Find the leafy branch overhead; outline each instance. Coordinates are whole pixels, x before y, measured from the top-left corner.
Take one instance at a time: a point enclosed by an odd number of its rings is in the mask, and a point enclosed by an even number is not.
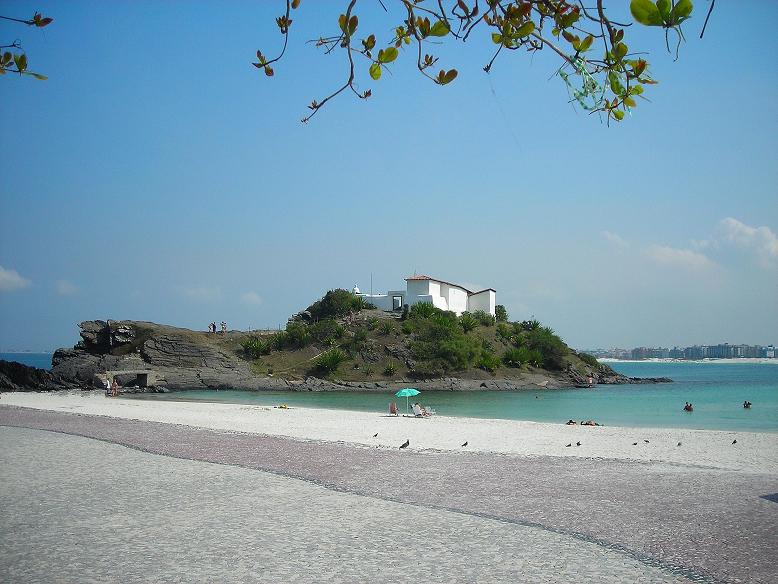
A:
[[[13,43],[6,45],[0,45],[0,50],[4,50],[0,56],[0,75],[4,74],[8,72],[31,76],[40,80],[47,80],[46,76],[28,70],[28,60],[19,40],[15,40]],[[0,19],[15,22],[26,25],[41,28],[45,27],[54,20],[49,17],[44,17],[39,13],[36,12],[31,19],[19,19],[0,15]]]
[[[408,54],[421,74],[438,85],[447,85],[458,77],[458,69],[440,65],[434,49],[443,42],[466,42],[473,32],[486,34],[495,47],[492,56],[482,69],[489,74],[499,56],[514,51],[533,53],[548,49],[562,61],[556,73],[566,86],[571,99],[586,111],[604,113],[609,120],[621,121],[643,96],[646,86],[656,83],[649,74],[649,65],[642,52],[629,48],[624,32],[634,23],[622,23],[609,18],[602,0],[376,0],[384,10],[391,32],[382,42],[373,31],[362,31],[356,10],[358,0],[349,0],[344,4],[345,10],[332,19],[332,33],[311,41],[326,54],[341,52],[348,63],[348,74],[344,82],[324,98],[312,101],[308,107],[311,112],[301,120],[306,123],[329,101],[344,92],[350,92],[360,99],[369,99],[373,90],[359,88],[357,78],[365,75],[373,81],[379,81],[395,62]],[[692,0],[630,0],[630,11],[636,23],[663,28],[668,48],[670,30],[677,34],[676,56],[683,37],[681,26],[693,14]],[[274,74],[273,65],[282,59],[286,51],[293,22],[292,15],[300,6],[300,0],[286,0],[286,12],[275,20],[283,39],[283,45],[278,55],[269,60],[260,50],[253,65],[271,78]],[[716,0],[711,0],[709,15]]]

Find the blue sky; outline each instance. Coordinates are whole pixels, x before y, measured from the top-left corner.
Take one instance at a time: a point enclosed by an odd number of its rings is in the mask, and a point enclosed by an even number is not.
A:
[[[371,82],[362,65],[360,88],[373,88],[371,100],[336,99],[305,126],[299,122],[312,98],[320,99],[340,83],[346,68],[341,56],[325,56],[304,41],[333,31],[340,4],[304,1],[295,18],[289,52],[269,80],[249,64],[258,47],[270,56],[281,43],[274,22],[283,2],[36,2],[4,2],[2,14],[25,16],[37,9],[56,20],[41,32],[0,22],[0,39],[22,38],[33,70],[50,75],[45,82],[6,76],[0,80],[0,349],[48,349],[76,342],[78,321],[95,318],[147,320],[204,329],[211,320],[226,320],[232,328],[276,327],[331,287],[369,286],[372,271],[375,291],[401,286],[403,277],[416,272],[495,289],[513,318],[538,317],[576,347],[778,341],[778,71],[774,64],[778,3],[718,3],[704,40],[697,39],[702,15],[689,22],[678,62],[665,52],[662,32],[632,27],[632,45],[651,51],[652,75],[661,81],[625,122],[610,128],[570,105],[553,55],[507,54],[487,76],[481,68],[489,60],[489,39],[441,51],[441,64],[461,72],[455,83],[441,88],[420,77],[407,52],[379,82]],[[360,28],[387,40],[392,33],[372,0],[359,3]]]

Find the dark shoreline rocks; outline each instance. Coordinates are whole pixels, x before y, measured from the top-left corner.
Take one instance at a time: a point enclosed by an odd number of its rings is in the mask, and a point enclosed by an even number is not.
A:
[[[296,391],[388,391],[412,385],[426,391],[508,391],[588,387],[589,376],[593,383],[607,385],[667,383],[673,381],[667,378],[634,378],[620,375],[604,364],[587,375],[573,369],[556,372],[539,369],[512,372],[510,378],[470,379],[452,377],[429,379],[406,379],[349,381],[327,380],[312,376],[296,379],[254,373],[249,362],[240,358],[234,348],[244,333],[233,332],[217,336],[174,327],[139,321],[111,321],[93,320],[79,324],[81,341],[72,348],[61,348],[54,353],[51,372],[12,362],[0,362],[0,391],[43,391],[78,388],[85,389],[104,388],[104,375],[108,370],[119,380],[122,393],[218,389]]]
[[[67,382],[58,376],[48,371],[29,366],[13,361],[0,360],[0,391],[54,391],[72,388],[73,384]]]

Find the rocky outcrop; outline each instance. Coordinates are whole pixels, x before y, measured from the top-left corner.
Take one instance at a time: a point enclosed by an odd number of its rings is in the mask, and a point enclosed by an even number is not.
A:
[[[51,372],[29,368],[13,363],[4,366],[0,373],[0,390],[81,388],[103,387],[105,373],[110,372],[124,387],[119,391],[156,391],[201,389],[290,390],[294,391],[395,390],[410,384],[424,390],[445,390],[456,391],[485,390],[506,391],[510,390],[588,386],[589,377],[598,384],[653,383],[671,381],[665,378],[639,379],[619,375],[608,366],[592,364],[581,370],[571,367],[564,371],[551,371],[531,368],[511,371],[508,379],[496,378],[481,370],[472,371],[473,378],[406,379],[399,375],[391,380],[375,381],[350,381],[326,380],[311,376],[298,377],[280,372],[259,374],[251,370],[251,364],[240,357],[240,342],[246,338],[245,333],[211,334],[146,322],[93,320],[80,323],[80,340],[73,348],[57,350],[54,355]],[[415,365],[412,353],[405,342],[384,344],[368,338],[359,349],[365,363],[372,364],[388,355],[408,368],[410,376]]]
[[[57,376],[48,371],[28,366],[17,362],[11,361],[0,360],[0,391],[44,391],[66,389],[72,386]]]

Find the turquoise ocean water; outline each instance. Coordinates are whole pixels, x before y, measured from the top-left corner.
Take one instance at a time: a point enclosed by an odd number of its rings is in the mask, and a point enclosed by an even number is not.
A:
[[[425,391],[419,397],[422,404],[434,407],[440,415],[525,420],[544,422],[564,422],[571,418],[577,421],[592,419],[607,425],[655,427],[676,427],[729,430],[778,432],[778,364],[687,362],[658,363],[652,362],[608,363],[621,374],[639,377],[669,376],[675,382],[667,384],[600,386],[592,389],[534,390],[511,392],[469,392]],[[185,401],[201,401],[271,405],[286,403],[293,406],[380,412],[385,412],[392,397],[389,393],[357,392],[298,393],[291,392],[192,391],[166,394],[139,394],[135,399]],[[0,358],[18,361],[41,368],[50,368],[52,355],[29,353],[0,353]],[[689,413],[681,411],[686,400],[694,403],[695,412]],[[742,407],[743,400],[750,400],[754,406],[748,410]],[[403,399],[393,398],[403,407]]]
[[[677,363],[608,363],[621,373],[638,377],[671,377],[675,382],[666,384],[602,386],[591,389],[548,390],[505,392],[471,392],[425,391],[417,398],[423,405],[435,408],[439,415],[510,419],[560,423],[572,419],[578,421],[592,419],[607,425],[654,427],[671,427],[768,432],[778,432],[778,364],[738,363],[734,364],[681,362]],[[195,391],[164,394],[143,394],[137,398],[185,401],[204,401],[269,405],[284,403],[294,406],[381,412],[386,411],[392,396],[388,393],[356,392],[278,392]],[[695,412],[687,413],[682,410],[685,400],[693,403]],[[742,407],[743,400],[750,400],[754,405],[748,411]],[[402,408],[405,400],[394,398]]]

